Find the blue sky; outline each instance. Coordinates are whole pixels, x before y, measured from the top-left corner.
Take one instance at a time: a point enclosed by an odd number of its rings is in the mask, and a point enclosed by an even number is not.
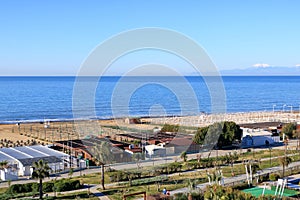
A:
[[[95,47],[106,39],[120,32],[131,29],[147,27],[158,27],[171,29],[183,33],[198,42],[207,52],[220,70],[239,68],[247,68],[259,63],[264,64],[263,66],[285,66],[292,67],[300,64],[300,18],[299,13],[300,1],[295,0],[277,1],[263,0],[241,1],[223,1],[219,0],[203,1],[162,1],[158,0],[148,1],[57,1],[22,1],[9,0],[0,2],[0,25],[1,29],[0,40],[0,75],[75,75],[79,69],[82,62]],[[134,63],[134,56],[131,56],[118,66]],[[171,55],[161,59],[171,59]]]

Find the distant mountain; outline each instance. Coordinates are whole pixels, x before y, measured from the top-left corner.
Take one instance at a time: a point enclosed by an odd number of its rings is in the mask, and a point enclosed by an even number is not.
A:
[[[279,67],[272,66],[268,67],[252,67],[244,69],[223,70],[220,71],[221,75],[230,76],[300,76],[300,67]]]

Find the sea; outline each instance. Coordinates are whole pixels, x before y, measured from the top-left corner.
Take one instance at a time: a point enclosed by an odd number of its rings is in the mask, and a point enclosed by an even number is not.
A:
[[[215,112],[214,107],[219,102],[225,110],[221,111],[230,113],[243,112],[295,110],[300,110],[300,76],[228,76],[213,78],[208,78],[195,76],[179,77],[119,77],[107,76],[102,78],[92,77],[86,77],[82,78],[74,77],[0,77],[0,123],[7,123],[26,122],[50,120],[57,121],[79,119],[108,119],[116,117],[159,116],[188,115],[194,115],[207,114]],[[87,87],[80,90],[75,86],[82,82]],[[76,100],[77,104],[73,102],[76,95]],[[221,99],[215,100],[216,96]]]

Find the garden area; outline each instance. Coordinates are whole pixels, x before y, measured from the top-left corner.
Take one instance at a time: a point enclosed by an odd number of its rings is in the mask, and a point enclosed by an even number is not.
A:
[[[0,193],[0,198],[1,200],[12,199],[20,198],[25,197],[23,198],[30,197],[37,197],[39,194],[39,184],[34,182],[34,183],[19,184],[15,184],[10,186],[7,188],[2,188],[1,195]],[[43,183],[43,188],[42,188],[44,193],[48,193],[52,192],[56,193],[54,196],[61,192],[75,190],[83,188],[83,186],[80,182],[79,180],[67,179],[61,179],[59,180],[55,180]]]
[[[281,159],[285,152],[279,149],[272,149],[272,156],[270,164],[269,150],[263,150],[254,152],[255,161],[253,158],[253,152],[251,151],[239,154],[238,151],[233,153],[229,153],[224,156],[205,158],[197,157],[197,159],[188,160],[188,155],[181,156],[182,161],[178,161],[173,163],[160,165],[159,166],[138,168],[129,170],[120,170],[116,171],[109,168],[105,173],[105,182],[107,185],[106,190],[99,190],[112,199],[122,199],[123,194],[128,194],[140,191],[146,191],[148,195],[161,193],[163,188],[167,188],[171,191],[177,189],[208,182],[208,173],[212,174],[218,169],[222,169],[223,177],[231,177],[246,173],[245,168],[245,164],[251,161],[253,168],[252,168],[254,175],[257,171],[274,166],[278,166],[282,164]],[[276,180],[283,175],[280,172],[266,176],[260,176],[258,181],[264,181],[276,179]],[[300,156],[295,151],[287,150],[287,153],[292,160],[293,161],[300,161]],[[99,184],[100,174],[96,176],[88,178],[83,177],[86,183],[94,179],[94,181],[89,183]],[[293,171],[286,171],[286,175],[299,172],[299,170],[295,170]]]

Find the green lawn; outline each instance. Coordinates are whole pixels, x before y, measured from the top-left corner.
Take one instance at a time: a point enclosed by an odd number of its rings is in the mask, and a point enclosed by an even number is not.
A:
[[[187,185],[184,183],[178,183],[176,184],[172,181],[167,181],[169,182],[164,182],[158,185],[159,184],[154,184],[139,186],[128,187],[124,186],[116,186],[106,189],[108,190],[103,191],[99,190],[106,195],[108,195],[109,198],[115,200],[122,200],[124,194],[129,194],[137,192],[141,192],[146,191],[147,193],[147,195],[152,194],[158,194],[162,192],[162,190],[164,187],[168,190],[173,190],[185,187]],[[140,197],[142,197],[142,195],[134,197],[128,197],[129,200],[134,199]]]
[[[94,196],[93,194],[89,194],[86,192],[73,192],[75,193],[61,194],[57,195],[56,199],[79,199],[83,200],[81,199],[85,200],[89,199],[90,200],[98,200],[99,198]]]

